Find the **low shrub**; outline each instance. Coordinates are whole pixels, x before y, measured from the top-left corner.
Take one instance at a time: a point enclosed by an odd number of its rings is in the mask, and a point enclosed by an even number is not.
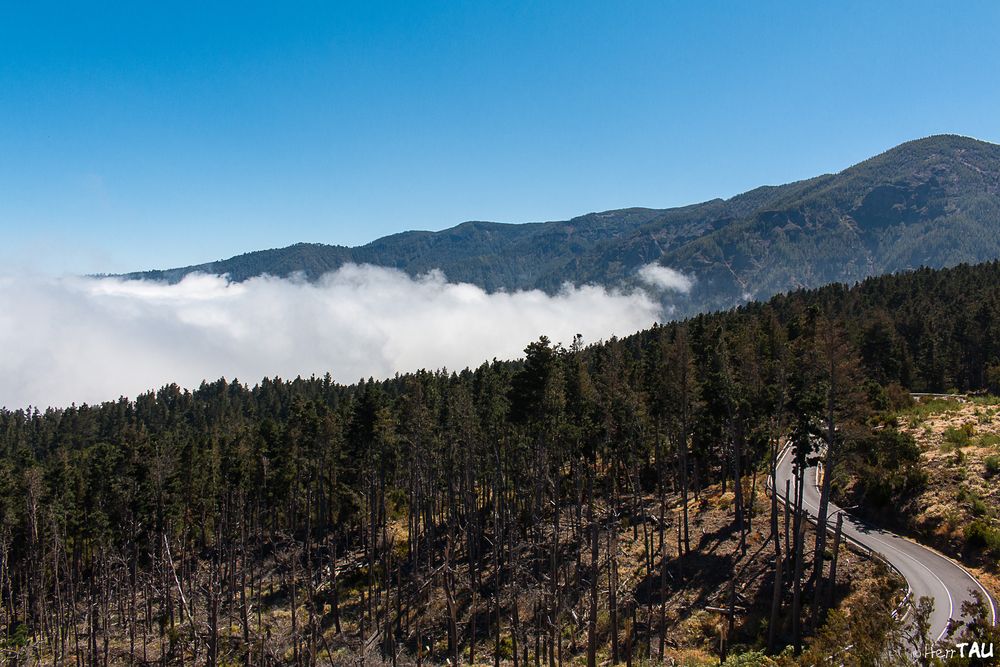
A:
[[[986,523],[979,520],[975,520],[965,528],[965,538],[966,546],[972,549],[985,549],[992,555],[996,557],[1000,557],[1000,531]]]
[[[933,415],[955,412],[961,409],[962,405],[956,400],[948,398],[934,398],[918,401],[907,407],[900,410],[900,416],[911,416],[917,420],[922,421]]]
[[[1000,435],[993,433],[986,433],[978,437],[976,443],[979,447],[988,448],[992,447],[995,448],[1000,448]]]
[[[981,498],[977,497],[973,497],[971,500],[971,511],[974,516],[978,517],[987,516],[990,512],[989,508]]]
[[[994,455],[986,457],[984,461],[985,469],[987,475],[992,477],[1000,473],[1000,456]]]
[[[774,660],[762,652],[754,650],[752,651],[729,656],[726,661],[721,664],[721,667],[770,667],[777,664]]]
[[[972,437],[975,433],[974,425],[970,423],[966,423],[956,428],[952,427],[945,430],[943,434],[943,442],[946,447],[951,448],[960,449],[969,445]]]

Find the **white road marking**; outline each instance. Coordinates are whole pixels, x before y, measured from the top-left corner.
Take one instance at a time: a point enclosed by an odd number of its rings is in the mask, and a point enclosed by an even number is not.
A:
[[[867,539],[873,541],[881,545],[889,551],[902,556],[917,564],[929,573],[932,577],[938,581],[948,597],[949,605],[949,618],[953,618],[954,608],[954,602],[950,590],[943,580],[938,576],[926,565],[914,557],[895,547],[872,535],[863,535]],[[807,507],[815,512],[818,517],[819,508],[803,499],[803,504]],[[947,630],[947,624],[937,639],[938,641],[944,635]],[[887,555],[884,551],[880,552],[883,556]],[[860,531],[856,525],[855,529]],[[830,503],[833,507],[837,506]]]
[[[860,537],[875,542],[894,554],[900,555],[917,564],[929,573],[941,586],[948,597],[949,605],[949,619],[954,618],[954,599],[949,588],[942,579],[925,564],[913,556],[890,544],[872,535],[861,535]],[[994,600],[978,580],[967,570],[959,564],[918,543],[911,542],[924,552],[934,555],[959,568],[983,593],[990,606],[993,626],[997,624],[997,609]],[[787,446],[776,462],[776,468],[780,468],[792,449]],[[803,497],[803,504],[815,512],[818,518],[818,508]],[[861,526],[852,521],[852,526],[856,532],[861,532]],[[818,485],[818,467],[814,472],[814,483]],[[778,491],[775,480],[773,491],[780,496],[784,495]],[[938,637],[939,640],[947,631],[947,624]],[[847,539],[857,542],[860,540],[847,535]],[[895,539],[905,539],[891,533]],[[864,546],[871,548],[863,542],[859,542]],[[844,510],[837,508],[834,513]],[[832,507],[836,508],[836,504],[830,503]],[[908,586],[912,591],[912,587],[907,581]],[[791,501],[785,497],[786,503]],[[888,555],[882,552],[883,556]]]

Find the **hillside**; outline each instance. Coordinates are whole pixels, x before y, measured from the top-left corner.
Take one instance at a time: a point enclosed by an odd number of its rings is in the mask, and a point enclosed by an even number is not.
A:
[[[1000,258],[1000,146],[958,136],[940,135],[906,143],[838,173],[775,187],[762,187],[734,197],[666,210],[634,208],[587,214],[567,221],[523,224],[468,222],[440,232],[412,231],[385,237],[356,248],[306,243],[183,268],[133,273],[126,277],[177,281],[190,272],[226,273],[237,282],[264,273],[281,276],[301,271],[311,280],[350,261],[399,268],[414,276],[439,267],[453,281],[474,283],[489,291],[537,288],[555,292],[563,282],[626,285],[634,283],[636,270],[648,262],[659,262],[697,278],[690,295],[670,297],[680,315],[727,307],[798,287],[813,287],[836,281],[850,282],[874,275],[923,266],[938,268]]]
[[[955,397],[924,399],[902,408],[897,417],[901,431],[913,437],[919,449],[921,470],[924,482],[903,500],[901,513],[899,505],[882,509],[879,523],[895,527],[963,562],[995,596],[1000,596],[1000,487],[996,484],[1000,471],[1000,401],[994,396]]]
[[[475,370],[420,372],[345,387],[323,377],[261,380],[255,387],[219,379],[188,393],[173,385],[134,398],[43,412],[0,410],[0,657],[8,664],[357,664],[459,664],[596,664],[654,661],[707,665],[748,650],[769,652],[779,665],[812,664],[850,643],[861,657],[921,644],[892,615],[900,591],[887,572],[810,535],[799,508],[784,513],[764,488],[780,444],[789,443],[801,461],[818,455],[815,423],[832,419],[833,446],[846,455],[839,469],[890,507],[933,487],[919,473],[921,451],[906,446],[909,423],[890,410],[910,388],[1000,389],[1000,262],[871,278],[858,285],[804,290],[586,347],[531,342],[522,361],[485,363]],[[961,502],[993,521],[995,507],[984,486],[969,479]],[[991,532],[964,545],[991,573]],[[969,623],[955,637],[985,637]],[[969,438],[989,435],[977,421]]]

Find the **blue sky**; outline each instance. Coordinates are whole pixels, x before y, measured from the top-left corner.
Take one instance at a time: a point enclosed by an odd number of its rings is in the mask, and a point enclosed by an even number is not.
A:
[[[628,205],[666,208],[837,170],[908,139],[947,131],[1000,142],[1000,3],[857,3],[575,2],[558,3],[248,3],[2,3],[0,16],[0,259],[6,268],[50,273],[116,271],[182,265],[300,241],[357,244],[405,229],[441,229],[471,218],[515,222],[555,219]]]

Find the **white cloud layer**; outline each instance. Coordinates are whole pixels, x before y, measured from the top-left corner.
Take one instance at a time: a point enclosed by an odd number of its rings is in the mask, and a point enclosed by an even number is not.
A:
[[[265,277],[234,284],[219,276],[190,275],[177,285],[106,278],[0,278],[0,405],[12,408],[103,401],[136,394],[173,382],[195,388],[203,379],[234,378],[253,384],[263,377],[330,374],[341,383],[424,368],[461,368],[493,358],[517,358],[527,343],[543,334],[568,343],[576,332],[589,341],[638,331],[663,317],[659,302],[640,289],[626,294],[593,286],[569,287],[552,297],[539,291],[488,294],[474,285],[448,283],[439,271],[414,279],[401,272],[380,267],[348,265],[314,283]]]
[[[674,269],[654,263],[643,265],[638,272],[639,279],[646,284],[661,291],[675,291],[686,294],[690,291],[694,282],[692,278]]]

